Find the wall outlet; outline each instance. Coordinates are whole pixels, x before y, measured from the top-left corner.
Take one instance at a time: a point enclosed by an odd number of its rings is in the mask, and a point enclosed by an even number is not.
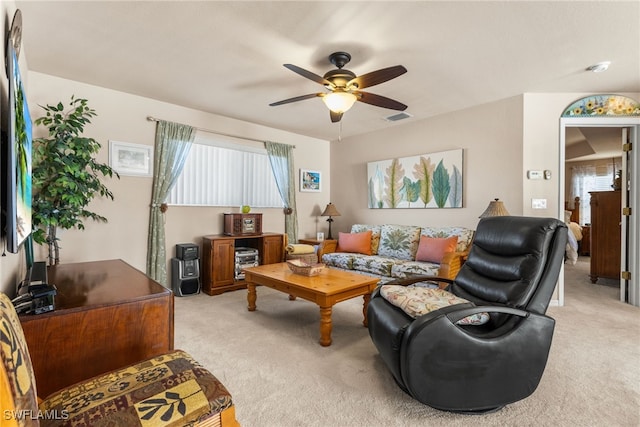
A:
[[[547,209],[547,199],[532,199],[531,204],[532,209]]]

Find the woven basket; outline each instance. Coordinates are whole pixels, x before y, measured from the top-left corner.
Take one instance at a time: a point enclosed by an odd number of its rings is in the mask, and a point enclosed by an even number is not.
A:
[[[293,273],[302,275],[307,276],[315,276],[319,274],[325,267],[325,265],[321,263],[312,264],[308,264],[300,260],[288,260],[287,264],[289,268]]]

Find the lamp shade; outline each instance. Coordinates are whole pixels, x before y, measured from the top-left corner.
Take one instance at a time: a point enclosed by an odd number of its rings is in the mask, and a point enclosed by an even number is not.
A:
[[[328,203],[324,211],[322,212],[321,216],[331,216],[329,217],[335,216],[339,216],[341,215],[334,205],[332,203]]]
[[[510,215],[503,203],[503,202],[496,198],[492,201],[491,201],[486,209],[478,218],[483,218],[497,216],[508,216]]]
[[[332,111],[338,113],[343,113],[347,111],[352,107],[356,100],[356,95],[348,92],[336,91],[321,97],[326,106]]]

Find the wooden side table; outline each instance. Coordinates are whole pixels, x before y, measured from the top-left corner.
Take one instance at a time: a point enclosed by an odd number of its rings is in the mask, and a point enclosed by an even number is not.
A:
[[[103,373],[129,365],[172,350],[174,345],[174,298],[172,292],[120,259],[104,261],[64,264],[48,267],[48,283],[55,285],[58,291],[55,299],[56,307],[54,311],[38,315],[21,315],[20,319],[30,353],[38,388],[38,394],[44,397],[67,386]]]

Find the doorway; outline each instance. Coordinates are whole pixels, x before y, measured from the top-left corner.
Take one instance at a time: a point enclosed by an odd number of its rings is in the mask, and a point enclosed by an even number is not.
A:
[[[612,186],[617,167],[622,170],[621,185],[621,206],[630,206],[629,215],[620,214],[620,239],[618,243],[620,247],[620,262],[621,274],[619,279],[620,287],[620,299],[633,305],[640,306],[640,287],[638,277],[638,234],[639,228],[638,215],[630,215],[631,212],[638,212],[638,169],[638,149],[623,153],[623,138],[638,148],[638,136],[640,132],[640,118],[632,117],[574,117],[576,118],[561,118],[560,147],[560,207],[559,218],[564,219],[564,206],[570,195],[565,184],[567,178],[565,168],[567,157],[574,156],[580,149],[572,148],[574,135],[578,131],[583,134],[588,134],[592,137],[599,136],[603,139],[611,140],[613,134],[617,140],[615,152],[611,152],[611,143],[605,153],[599,155],[608,159],[608,163],[617,163],[611,169],[613,174],[611,178]],[[559,282],[559,304],[564,306],[564,272]],[[584,205],[589,206],[590,199],[580,201]],[[603,147],[596,147],[604,151]],[[618,164],[615,159],[620,159]]]

